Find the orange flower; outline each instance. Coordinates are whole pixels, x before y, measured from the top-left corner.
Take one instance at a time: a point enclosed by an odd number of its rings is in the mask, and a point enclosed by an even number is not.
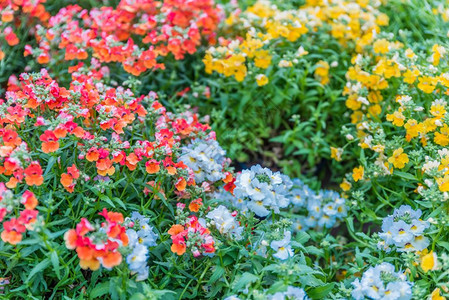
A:
[[[168,174],[173,175],[175,175],[177,173],[177,169],[175,167],[171,166],[167,166],[165,169],[167,170]]]
[[[172,226],[168,232],[171,236],[175,235],[183,231],[184,231],[184,227],[182,225],[176,224],[174,225],[172,225]]]
[[[72,135],[73,133],[76,137],[81,138],[84,136],[85,132],[85,130],[81,127],[79,126],[75,128],[72,132]]]
[[[127,166],[131,171],[136,169],[137,165],[137,163],[140,161],[135,153],[132,153],[126,157],[126,164]]]
[[[171,247],[171,250],[174,254],[175,253],[180,256],[184,254],[186,251],[186,245],[183,243],[177,244],[173,243]]]
[[[5,131],[2,138],[3,138],[3,142],[5,146],[8,146],[13,147],[18,146],[21,144],[22,140],[15,131],[11,130],[5,130]]]
[[[98,149],[94,148],[90,148],[86,156],[86,159],[91,162],[93,161],[97,161],[98,160],[100,155]]]
[[[73,184],[73,180],[72,176],[66,173],[63,173],[61,176],[61,177],[60,181],[63,186],[67,188],[68,187]]]
[[[24,170],[25,176],[25,180],[27,184],[31,186],[32,185],[40,186],[43,182],[43,175],[42,177],[43,172],[41,167],[38,162],[33,162]]]
[[[40,140],[44,143],[42,143],[42,151],[45,153],[51,153],[57,151],[59,148],[59,144],[58,139],[55,134],[51,130],[47,130],[40,136]]]
[[[93,258],[89,260],[80,260],[80,267],[85,270],[89,269],[93,271],[98,270],[100,266],[100,262],[95,258]]]
[[[9,10],[7,10],[5,9],[2,13],[1,20],[2,22],[7,23],[13,21],[13,11]]]
[[[78,257],[82,260],[90,260],[93,258],[94,254],[94,249],[91,248],[87,246],[81,246],[76,248],[76,253],[77,251]]]
[[[23,193],[21,202],[25,207],[28,210],[32,210],[37,206],[38,202],[38,201],[34,194],[30,191],[27,191]]]
[[[73,229],[71,229],[65,233],[64,236],[65,244],[68,249],[73,250],[76,248],[76,242],[78,238],[78,236],[75,230]]]
[[[107,220],[111,222],[122,223],[124,222],[124,218],[122,214],[117,212],[107,212]]]
[[[8,45],[13,46],[17,45],[19,42],[19,40],[14,32],[13,33],[12,30],[7,34],[4,36],[6,37],[4,37],[8,44]],[[3,31],[6,32],[6,29]]]
[[[70,174],[71,175],[73,179],[78,179],[80,175],[79,171],[74,163],[73,165],[72,163],[72,166],[67,168],[68,174]]]
[[[6,184],[7,187],[11,189],[16,187],[18,183],[18,181],[15,177],[11,177],[7,183]]]
[[[73,178],[70,174],[64,173],[62,173],[60,181],[62,185],[63,185],[65,189],[71,193],[74,191],[73,187],[71,187],[73,183]]]
[[[109,269],[119,265],[122,261],[122,256],[120,252],[110,252],[107,254],[102,259],[102,264],[105,268]]]
[[[160,169],[160,163],[156,160],[153,159],[148,161],[147,160],[146,165],[145,163],[147,173],[152,174],[158,173]]]
[[[199,198],[194,200],[189,204],[189,209],[193,212],[198,212],[202,205],[202,200],[203,199]]]
[[[15,245],[21,241],[22,239],[22,234],[15,231],[6,231],[6,230],[1,233],[1,239],[5,242],[7,242],[13,245]]]
[[[54,131],[55,136],[59,139],[59,138],[63,138],[66,137],[67,133],[67,130],[64,128],[59,128],[61,127],[57,128]]]
[[[223,180],[224,183],[229,183],[233,181],[233,176],[231,172],[226,172],[225,175],[226,175],[224,179]]]
[[[187,182],[186,181],[185,179],[181,177],[181,179],[180,177],[175,185],[176,189],[179,191],[184,191],[186,187]]]
[[[37,61],[40,64],[45,64],[49,63],[50,59],[50,57],[47,53],[43,53],[38,56]]]
[[[4,230],[1,234],[1,239],[5,242],[7,242],[13,245],[15,245],[21,241],[22,239],[22,232],[23,234],[26,230],[26,229],[25,225],[21,223],[18,219],[13,218],[8,221],[4,222],[3,225]]]
[[[103,159],[99,159],[96,163],[97,171],[99,175],[104,176],[109,175],[113,175],[115,172],[115,168],[111,160],[107,158],[101,158]]]

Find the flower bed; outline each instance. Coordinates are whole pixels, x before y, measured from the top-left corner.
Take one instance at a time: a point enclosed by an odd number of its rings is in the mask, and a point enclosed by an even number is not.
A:
[[[112,299],[445,299],[449,295],[448,276],[449,119],[447,115],[449,78],[446,38],[447,3],[410,1],[307,1],[302,5],[264,1],[217,3],[211,0],[178,1],[128,0],[68,5],[57,2],[8,0],[0,2],[0,85],[4,91],[0,99],[0,286],[1,299],[72,299],[105,297]],[[409,17],[416,13],[416,27]]]

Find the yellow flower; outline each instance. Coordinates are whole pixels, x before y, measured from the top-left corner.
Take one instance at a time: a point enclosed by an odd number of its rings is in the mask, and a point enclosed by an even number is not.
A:
[[[423,126],[424,133],[427,133],[435,131],[437,129],[437,125],[435,123],[436,120],[432,118],[427,118],[423,123],[424,128]]]
[[[381,26],[385,26],[389,24],[389,18],[386,14],[382,13],[378,15],[376,21],[377,25]]]
[[[440,129],[440,132],[435,132],[434,141],[437,144],[443,146],[447,146],[449,143],[449,128],[447,124],[443,124],[445,125]]]
[[[383,145],[378,144],[380,145],[376,145],[372,147],[372,150],[376,152],[380,153],[384,152],[385,148],[385,146]]]
[[[393,123],[393,125],[400,127],[404,125],[405,116],[401,113],[403,112],[396,111],[392,114],[387,114],[386,119],[391,122]]]
[[[358,166],[360,167],[357,167],[353,169],[353,172],[352,176],[355,182],[359,181],[359,180],[363,179],[364,175],[364,170],[363,166]]]
[[[262,86],[266,85],[269,81],[266,75],[262,74],[260,74],[256,76],[256,79],[258,86]]]
[[[320,79],[320,83],[324,85],[328,83],[329,83],[329,70],[330,66],[329,66],[328,62],[321,60],[317,63],[317,67],[315,70],[315,76],[319,81]]]
[[[281,60],[278,64],[279,67],[284,68],[291,67],[293,65],[291,61],[285,60]]]
[[[355,124],[361,121],[363,117],[363,112],[361,111],[354,111],[353,115],[352,113],[351,116],[351,123]]]
[[[449,175],[445,175],[444,177],[436,178],[437,183],[441,192],[449,192]]]
[[[440,290],[439,288],[435,288],[431,294],[430,300],[446,300],[446,297],[442,296],[441,297]]]
[[[420,71],[418,69],[414,68],[413,70],[408,69],[403,75],[404,79],[404,82],[409,84],[413,84],[416,80],[419,75],[420,75]]]
[[[270,55],[268,51],[269,50],[259,50],[255,52],[255,58],[254,60],[255,66],[260,68],[265,69],[269,67],[270,66],[272,57]]]
[[[343,149],[341,148],[330,147],[331,151],[331,158],[336,160],[337,161],[341,161],[341,157],[343,153]]]
[[[397,149],[393,152],[393,154],[388,160],[389,163],[392,163],[395,168],[401,169],[405,167],[405,166],[409,161],[408,155],[404,153],[403,154],[403,149],[402,147]]]
[[[381,39],[374,42],[373,47],[374,52],[380,54],[384,54],[389,52],[389,42],[385,39]]]
[[[446,110],[444,106],[440,104],[435,104],[431,106],[430,112],[435,118],[439,119],[443,118],[446,112]]]
[[[418,136],[419,134],[423,132],[424,128],[424,124],[420,123],[413,119],[409,119],[405,125],[404,126],[405,130],[406,128],[406,137],[407,141],[409,141],[413,138]]]
[[[378,91],[373,91],[369,92],[368,97],[369,102],[374,103],[380,103],[383,99],[383,97],[380,91],[376,90]]]
[[[378,104],[377,104],[370,106],[368,109],[368,113],[372,116],[376,116],[380,115],[380,114],[382,111],[382,109],[380,105]]]
[[[419,77],[418,82],[419,80],[418,87],[419,89],[426,93],[432,93],[435,89],[438,82],[438,79],[433,77],[427,76],[421,76],[423,77]]]
[[[439,44],[434,44],[432,48],[433,53],[432,56],[432,63],[435,67],[436,66],[439,64],[440,60],[445,53],[445,48],[441,46],[437,45]]]
[[[349,96],[345,103],[348,108],[354,111],[360,109],[362,104],[359,100],[358,102],[358,96],[357,94],[353,94]]]
[[[444,174],[449,174],[449,156],[445,155],[447,156],[442,157],[440,164],[438,168],[438,171],[445,171]]]
[[[431,270],[435,270],[437,267],[437,254],[432,251],[427,254],[423,256],[422,256],[420,265],[424,272],[427,272]]]
[[[407,58],[413,59],[416,55],[413,51],[412,49],[408,48],[407,50],[406,48],[405,54]]]
[[[348,180],[344,179],[343,178],[343,182],[340,185],[340,186],[343,191],[347,191],[350,190],[350,189],[352,186],[350,182]]]

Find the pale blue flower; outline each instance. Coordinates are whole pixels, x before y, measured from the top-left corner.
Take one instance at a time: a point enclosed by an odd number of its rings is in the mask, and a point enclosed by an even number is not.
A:
[[[294,255],[294,253],[290,244],[291,240],[291,232],[289,231],[285,231],[284,233],[284,237],[282,240],[276,241],[276,240],[271,242],[270,247],[276,252],[273,256],[281,260],[285,260]]]
[[[291,299],[300,300],[304,300],[308,299],[308,298],[304,290],[300,288],[291,286],[288,286],[287,290],[284,292],[278,292],[268,297],[268,299],[273,300],[286,300]]]

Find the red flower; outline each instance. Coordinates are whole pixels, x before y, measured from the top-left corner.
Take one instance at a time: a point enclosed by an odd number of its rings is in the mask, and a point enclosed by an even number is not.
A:
[[[26,232],[26,227],[17,219],[13,218],[8,221],[4,222],[3,225],[4,230],[1,234],[1,239],[5,242],[7,242],[13,245],[15,245],[21,241],[22,239],[22,233]]]
[[[57,151],[59,148],[59,144],[58,139],[54,133],[53,131],[47,130],[40,136],[40,140],[44,143],[42,143],[42,151],[45,153],[49,153]]]
[[[24,170],[25,176],[25,180],[27,184],[31,186],[32,185],[40,186],[43,182],[43,175],[42,177],[43,172],[41,167],[38,162],[33,162]]]

